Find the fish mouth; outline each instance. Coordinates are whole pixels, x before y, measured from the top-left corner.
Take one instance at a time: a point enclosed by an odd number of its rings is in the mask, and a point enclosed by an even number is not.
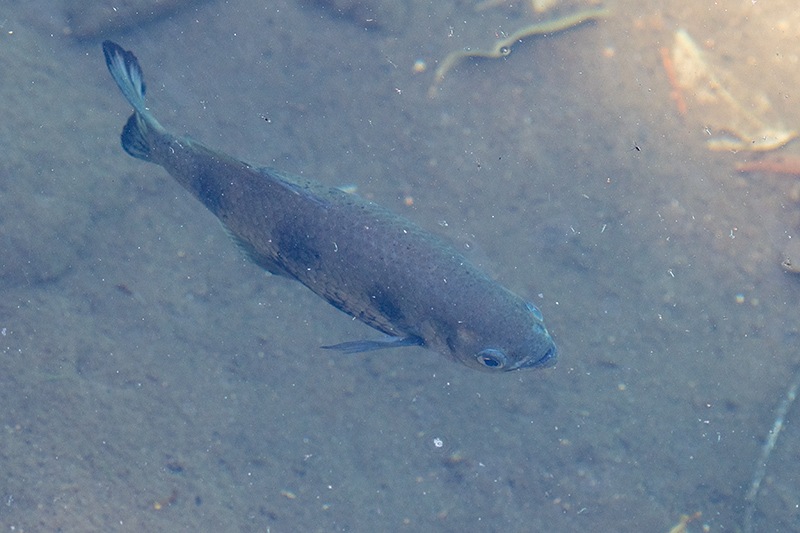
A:
[[[553,343],[543,357],[536,360],[530,359],[524,360],[508,369],[509,371],[513,370],[530,369],[542,369],[552,367],[556,365],[558,356],[557,349]]]

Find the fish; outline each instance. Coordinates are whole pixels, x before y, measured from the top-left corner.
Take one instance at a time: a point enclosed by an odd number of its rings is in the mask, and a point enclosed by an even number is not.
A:
[[[381,349],[417,346],[435,351],[452,361],[480,371],[498,372],[551,367],[557,362],[557,350],[539,309],[488,276],[442,239],[388,209],[363,198],[275,168],[253,165],[211,149],[188,137],[170,134],[155,118],[146,105],[144,75],[135,54],[108,40],[102,44],[108,70],[133,110],[120,136],[123,149],[132,157],[159,165],[217,217],[230,237],[248,259],[271,274],[295,280],[338,309],[386,335],[382,338],[347,342],[321,347],[351,354]]]

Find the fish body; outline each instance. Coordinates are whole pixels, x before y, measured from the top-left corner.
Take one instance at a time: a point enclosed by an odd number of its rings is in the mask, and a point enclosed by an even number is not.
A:
[[[131,156],[160,165],[210,210],[250,260],[271,273],[297,280],[341,311],[390,336],[386,339],[357,341],[326,347],[352,353],[391,347],[418,345],[437,351],[449,359],[486,372],[553,366],[557,352],[538,309],[489,277],[442,240],[404,218],[372,202],[311,180],[268,167],[259,168],[208,148],[191,139],[170,134],[155,119],[145,105],[145,86],[136,56],[108,40],[102,45],[109,71],[134,110],[122,132],[122,145]]]

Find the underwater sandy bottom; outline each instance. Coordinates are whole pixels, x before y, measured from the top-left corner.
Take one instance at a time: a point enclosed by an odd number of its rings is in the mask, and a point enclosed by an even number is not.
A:
[[[669,531],[684,514],[703,513],[687,525],[689,531],[741,531],[756,464],[779,403],[797,372],[799,278],[781,268],[782,254],[799,227],[796,174],[740,173],[734,166],[775,154],[794,158],[797,140],[773,153],[707,149],[707,139],[723,123],[686,93],[687,111],[680,115],[661,49],[672,49],[678,29],[690,34],[711,65],[735,79],[764,123],[800,128],[795,64],[800,47],[794,8],[759,3],[722,11],[710,2],[608,2],[612,17],[555,35],[518,42],[506,58],[466,59],[450,69],[430,100],[436,62],[463,46],[486,46],[536,19],[526,10],[496,6],[477,13],[465,2],[406,2],[401,12],[364,2],[391,23],[371,30],[319,6],[287,1],[268,3],[199,3],[167,18],[107,36],[136,53],[144,70],[149,105],[163,125],[245,160],[316,178],[331,186],[356,185],[358,193],[445,237],[505,285],[540,306],[559,350],[559,365],[550,371],[484,375],[417,348],[351,355],[326,352],[318,346],[380,335],[334,309],[296,283],[266,275],[242,259],[214,218],[159,168],[130,158],[119,146],[119,132],[131,111],[107,74],[99,42],[64,35],[63,11],[45,7],[0,13],[0,97],[6,114],[0,126],[0,406],[0,524],[8,531]],[[798,530],[797,411],[789,411],[755,503],[752,531]],[[554,17],[589,4],[567,3],[538,17]]]

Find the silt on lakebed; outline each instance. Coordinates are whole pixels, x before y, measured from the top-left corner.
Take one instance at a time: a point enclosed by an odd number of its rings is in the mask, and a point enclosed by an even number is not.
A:
[[[372,202],[334,188],[269,167],[258,168],[208,148],[191,139],[168,134],[145,106],[145,85],[137,57],[109,40],[102,44],[109,71],[134,111],[121,133],[122,147],[133,157],[158,164],[208,208],[219,219],[232,239],[251,261],[271,273],[298,281],[340,310],[390,336],[384,339],[355,341],[324,347],[350,353],[405,346],[423,346],[475,369],[493,372],[554,366],[558,354],[538,309],[479,270],[448,244],[404,218]]]

